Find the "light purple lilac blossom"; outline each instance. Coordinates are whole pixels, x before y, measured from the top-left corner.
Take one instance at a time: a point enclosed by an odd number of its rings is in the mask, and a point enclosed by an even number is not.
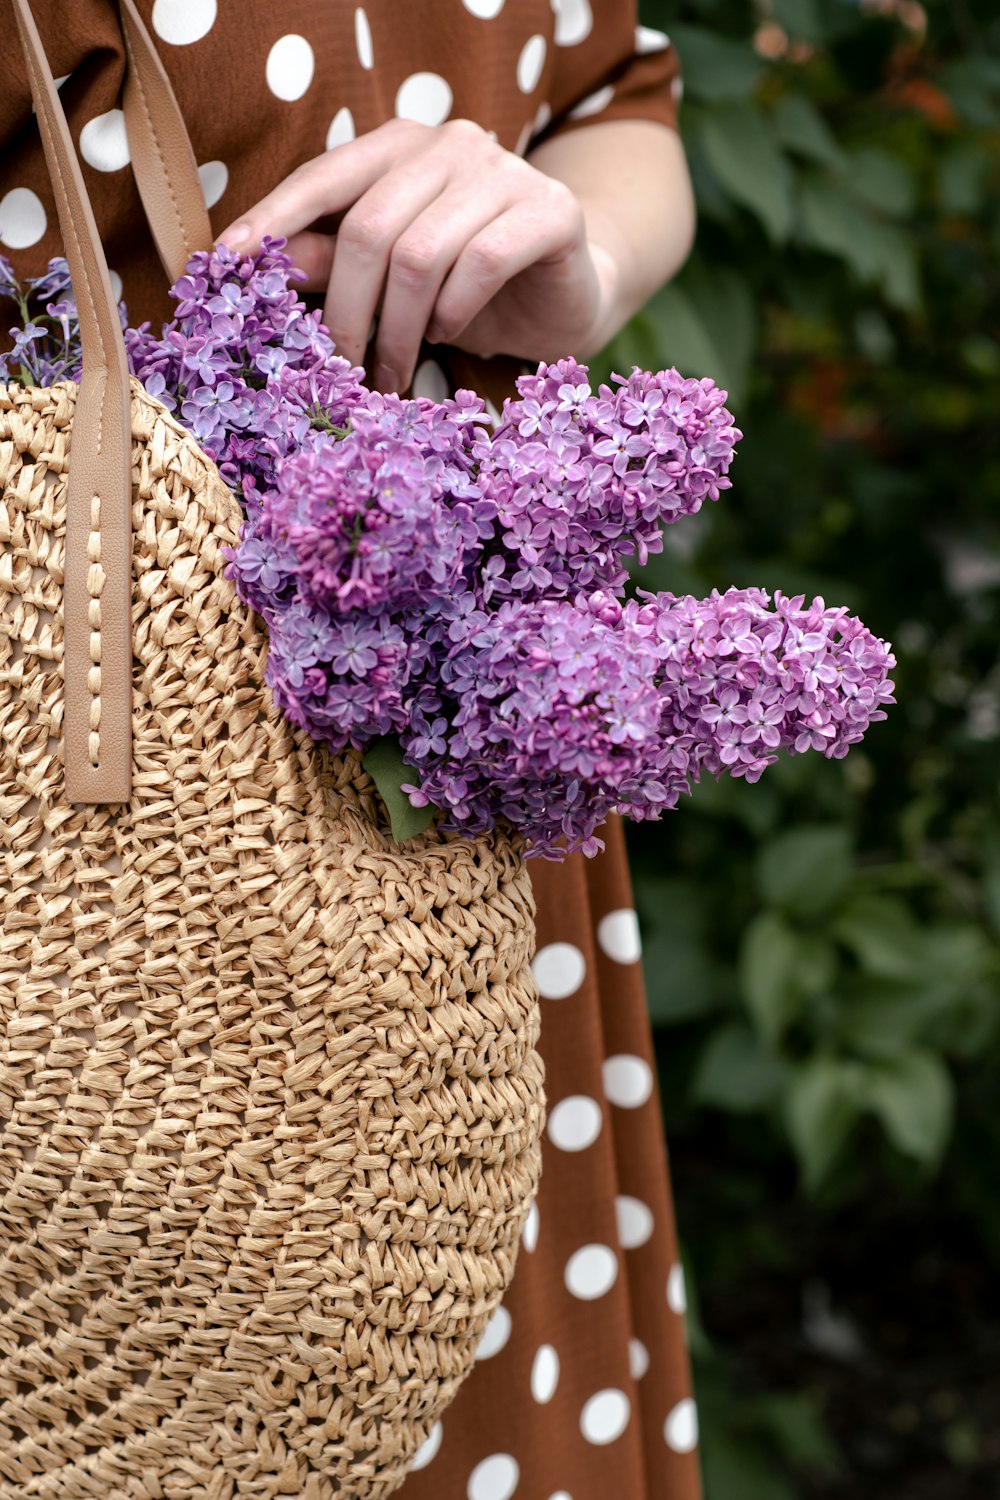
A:
[[[410,800],[439,807],[442,829],[476,835],[505,820],[523,835],[528,855],[552,858],[603,848],[597,830],[612,811],[637,819],[657,818],[708,773],[756,780],[781,750],[842,757],[892,701],[892,651],[844,609],[747,588],[700,599],[626,592],[626,560],[661,550],[663,526],[694,513],[724,490],[739,434],[714,383],[636,370],[592,391],[586,368],[567,358],[522,378],[492,432],[480,397],[466,390],[441,403],[370,392],[290,285],[297,277],[277,240],[249,258],[221,249],[195,256],[174,290],[177,314],[158,336],[146,325],[125,334],[132,371],[192,430],[246,506],[246,520],[229,566],[240,593],[269,626],[267,679],[279,709],[335,752],[395,734],[414,773]],[[50,298],[48,337],[23,326],[14,350],[29,374],[46,379],[73,372],[75,326],[64,273],[56,262],[34,288],[35,300]],[[0,267],[0,293],[16,284]]]

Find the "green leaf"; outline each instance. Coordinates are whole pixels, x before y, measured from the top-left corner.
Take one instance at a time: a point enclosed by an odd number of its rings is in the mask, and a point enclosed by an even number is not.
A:
[[[767,911],[761,914],[746,928],[741,945],[740,970],[743,993],[748,1007],[765,1042],[774,1047],[800,1010],[803,998],[801,988],[794,983],[799,947],[796,935],[779,913]]]
[[[808,1190],[815,1191],[828,1176],[859,1116],[858,1091],[858,1068],[856,1064],[836,1057],[820,1055],[808,1060],[794,1071],[785,1102],[785,1120]]]
[[[398,738],[385,735],[370,746],[363,759],[364,768],[372,778],[389,813],[393,837],[397,843],[402,843],[426,831],[438,810],[435,806],[415,807],[402,790],[403,782],[413,784],[416,774],[413,768],[406,764]]]
[[[954,1087],[951,1075],[940,1057],[928,1051],[916,1049],[872,1066],[866,1074],[864,1090],[866,1104],[881,1121],[888,1137],[900,1151],[929,1167],[940,1160],[950,1136],[954,1112]]]
[[[813,44],[821,42],[823,34],[817,0],[772,0],[774,19],[793,39]]]
[[[938,74],[938,82],[950,99],[958,115],[971,125],[988,129],[993,128],[1000,118],[1000,62],[984,53],[957,58],[943,67]]]
[[[800,241],[834,256],[846,263],[863,284],[879,286],[889,302],[905,310],[912,310],[919,305],[920,295],[917,256],[912,237],[895,226],[879,221],[851,193],[845,185],[832,179],[812,174],[801,183],[798,237]]]
[[[739,1022],[734,1022],[713,1034],[700,1058],[691,1087],[692,1097],[703,1104],[714,1105],[733,1112],[753,1112],[765,1109],[777,1099],[786,1081],[787,1068],[750,1028]]]
[[[994,166],[994,156],[982,143],[963,140],[943,151],[938,162],[938,198],[942,211],[947,214],[970,215],[977,213],[986,201]]]
[[[805,96],[797,93],[784,95],[776,102],[772,116],[778,140],[789,150],[803,157],[835,169],[842,168],[844,161],[844,154],[825,119],[815,105]]]
[[[862,967],[873,976],[890,979],[907,979],[919,975],[924,959],[920,949],[920,931],[909,909],[904,902],[893,896],[874,894],[851,902],[838,916],[833,926],[834,935],[852,952]]]
[[[759,890],[766,901],[795,915],[812,918],[830,909],[844,893],[852,874],[851,840],[848,829],[838,824],[797,827],[779,835],[763,847],[758,858],[757,877]]]
[[[752,94],[763,72],[763,66],[749,42],[734,41],[708,29],[673,22],[670,27],[671,38],[682,58],[686,96],[714,103],[722,101],[745,98]]]
[[[916,202],[917,190],[913,173],[907,164],[888,151],[878,146],[864,146],[851,151],[846,163],[846,179],[852,192],[881,214],[897,217],[912,215]]]
[[[730,268],[708,266],[696,257],[675,280],[655,295],[646,312],[659,331],[655,363],[648,368],[659,368],[665,361],[674,364],[685,374],[711,377],[738,404],[746,392],[757,333],[757,320],[751,291],[744,277]]]
[[[705,154],[719,182],[734,200],[750,210],[761,222],[773,242],[780,243],[787,239],[792,225],[792,174],[770,121],[760,108],[750,104],[731,104],[720,106],[706,115],[701,130]]]

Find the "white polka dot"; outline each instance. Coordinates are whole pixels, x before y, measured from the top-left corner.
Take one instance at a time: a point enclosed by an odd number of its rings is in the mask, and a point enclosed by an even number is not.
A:
[[[561,46],[571,46],[584,41],[589,35],[593,26],[593,17],[589,0],[551,0],[555,11],[555,44]]]
[[[631,1377],[635,1381],[641,1380],[648,1370],[650,1361],[647,1347],[638,1339],[633,1337],[629,1341],[629,1364]]]
[[[514,154],[520,156],[524,156],[527,150],[531,140],[533,132],[532,124],[530,122],[523,127],[514,149]]]
[[[0,242],[12,249],[22,249],[35,244],[43,237],[47,224],[45,209],[38,195],[28,188],[19,187],[10,190],[0,201]]]
[[[494,1454],[477,1465],[470,1476],[467,1489],[468,1500],[511,1500],[519,1481],[519,1467],[515,1459],[507,1454]]]
[[[532,972],[540,994],[543,998],[555,1000],[567,998],[578,990],[584,979],[586,968],[584,956],[580,949],[570,943],[561,942],[548,945],[539,950],[532,963]]]
[[[538,1349],[533,1362],[530,1380],[532,1396],[537,1403],[546,1404],[551,1400],[557,1388],[560,1371],[560,1363],[558,1355],[553,1346],[546,1344]]]
[[[654,1217],[648,1206],[636,1197],[621,1195],[616,1198],[616,1213],[619,1241],[623,1249],[635,1249],[646,1243],[652,1235],[654,1227]]]
[[[679,103],[683,99],[684,89],[684,82],[682,77],[678,75],[674,77],[671,83],[671,93],[674,100]]]
[[[668,1305],[673,1312],[679,1315],[685,1314],[687,1309],[686,1285],[683,1267],[679,1263],[672,1266],[668,1276],[666,1293]]]
[[[394,111],[397,118],[410,120],[430,126],[435,126],[443,122],[449,115],[453,100],[452,90],[446,80],[438,74],[424,71],[413,74],[403,81],[397,92]]]
[[[533,1203],[530,1208],[522,1231],[521,1239],[524,1249],[529,1253],[533,1253],[537,1245],[540,1225],[540,1217],[537,1203]]]
[[[462,0],[465,9],[478,19],[491,19],[496,17],[502,10],[505,0]]]
[[[80,152],[84,160],[94,169],[103,172],[115,172],[127,166],[131,158],[123,110],[116,108],[94,117],[83,126],[80,135]]]
[[[610,104],[614,94],[614,89],[612,85],[606,85],[585,98],[569,112],[568,117],[575,120],[584,118],[602,111]]]
[[[116,301],[121,301],[123,293],[123,284],[121,275],[115,270],[111,269],[109,272],[112,288]]]
[[[595,1141],[600,1133],[602,1124],[602,1114],[600,1104],[590,1096],[574,1095],[564,1099],[550,1109],[547,1126],[548,1135],[553,1144],[562,1150],[573,1152],[585,1150]]]
[[[545,61],[547,46],[544,36],[536,34],[525,43],[518,60],[516,73],[518,87],[523,94],[531,94],[537,86],[541,77]]]
[[[418,1471],[428,1466],[436,1456],[441,1446],[443,1435],[443,1426],[439,1420],[434,1425],[412,1461],[411,1466],[412,1471]]]
[[[539,106],[536,112],[532,130],[533,135],[541,134],[551,121],[552,117],[552,112],[551,107],[548,102],[543,101]]]
[[[573,1500],[573,1497],[567,1491],[559,1491],[550,1496],[548,1500]]]
[[[698,1444],[698,1424],[697,1411],[694,1400],[689,1397],[681,1400],[671,1411],[665,1420],[664,1431],[665,1441],[671,1449],[679,1453],[690,1453]]]
[[[476,1350],[476,1359],[488,1359],[501,1351],[509,1340],[512,1324],[510,1313],[501,1305],[492,1316],[485,1329]]]
[[[418,366],[414,375],[412,385],[412,393],[414,397],[424,397],[437,402],[443,402],[449,395],[449,387],[446,375],[440,365],[434,359],[427,359]]]
[[[631,1404],[625,1392],[615,1388],[607,1388],[597,1393],[587,1401],[581,1413],[580,1427],[584,1437],[590,1443],[603,1446],[614,1442],[622,1435],[629,1423],[631,1412]]]
[[[374,55],[373,42],[370,24],[366,12],[361,6],[355,9],[355,38],[358,57],[362,67],[366,70],[371,70],[374,65]]]
[[[603,1067],[603,1077],[605,1092],[611,1103],[624,1108],[637,1108],[646,1103],[652,1094],[654,1081],[652,1070],[646,1061],[634,1054],[618,1054],[605,1060]]]
[[[284,36],[274,43],[268,55],[265,70],[266,81],[271,92],[278,98],[288,103],[302,98],[312,83],[315,70],[315,55],[309,42],[300,35],[292,33]]]
[[[211,208],[220,200],[227,188],[229,175],[225,163],[219,160],[213,160],[198,166],[198,172],[206,207]]]
[[[617,1257],[611,1248],[602,1244],[588,1244],[577,1251],[570,1257],[565,1269],[565,1280],[568,1290],[581,1300],[594,1300],[606,1294],[616,1282],[618,1271]]]
[[[155,0],[152,12],[152,26],[157,35],[168,44],[178,46],[194,43],[206,35],[215,23],[217,12],[217,0]]]
[[[652,53],[667,49],[670,45],[670,39],[663,31],[641,25],[636,27],[635,34],[635,49],[638,54]]]
[[[325,144],[327,150],[331,150],[355,139],[356,133],[352,112],[347,106],[343,106],[336,114],[327,132]]]
[[[487,398],[484,398],[485,410],[485,417],[494,426],[499,424],[501,420],[501,416],[494,403]]]
[[[641,958],[641,940],[638,919],[634,910],[630,908],[621,908],[608,913],[598,922],[597,933],[598,943],[607,956],[622,964],[632,964]]]

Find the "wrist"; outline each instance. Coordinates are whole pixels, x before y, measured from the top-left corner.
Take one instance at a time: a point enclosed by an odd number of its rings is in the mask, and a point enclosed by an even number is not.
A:
[[[587,359],[600,352],[611,340],[627,320],[630,311],[623,306],[621,268],[616,256],[605,245],[590,239],[588,249],[595,273],[598,291],[597,308],[594,318],[579,346],[579,358]]]

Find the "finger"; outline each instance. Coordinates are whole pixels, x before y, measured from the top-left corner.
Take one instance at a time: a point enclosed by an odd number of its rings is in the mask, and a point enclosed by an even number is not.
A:
[[[217,237],[217,241],[244,254],[255,252],[264,235],[292,237],[324,215],[340,212],[356,201],[389,168],[407,146],[412,147],[426,127],[395,119],[353,141],[345,143],[303,164]]]
[[[294,266],[305,273],[305,279],[295,284],[302,290],[313,292],[325,292],[330,279],[335,251],[336,236],[303,231],[288,238],[286,253],[291,259]]]
[[[387,173],[369,188],[346,214],[339,225],[324,309],[324,320],[340,353],[356,364],[364,355],[368,331],[381,293],[394,247],[418,216],[439,196],[447,181],[446,162],[429,153]]]
[[[585,226],[582,208],[571,190],[551,179],[544,191],[505,210],[466,244],[442,287],[436,303],[428,333],[432,340],[452,343],[507,282],[532,265],[547,262],[555,268],[565,261],[568,274],[573,275],[577,255],[585,249]]]
[[[419,349],[444,281],[469,241],[494,220],[505,205],[498,197],[496,186],[484,179],[470,189],[468,182],[452,183],[398,236],[389,258],[378,330],[374,384],[380,389],[406,390],[411,383]]]

